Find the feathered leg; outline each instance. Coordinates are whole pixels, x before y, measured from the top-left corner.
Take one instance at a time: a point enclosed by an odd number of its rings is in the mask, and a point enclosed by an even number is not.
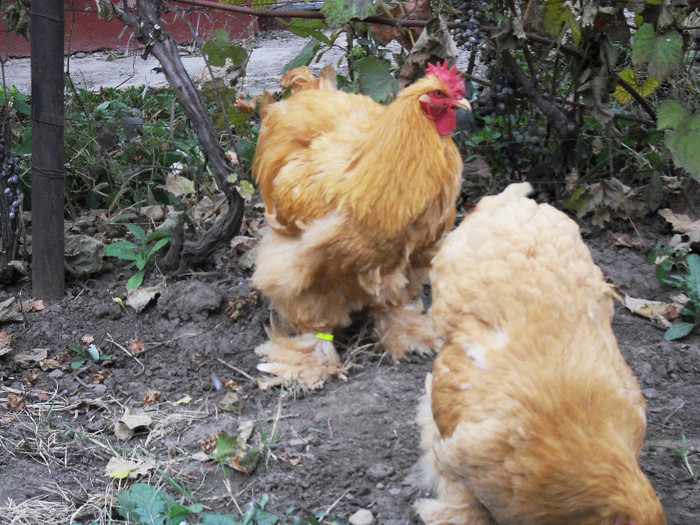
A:
[[[380,311],[375,314],[375,326],[380,342],[384,347],[388,355],[397,361],[405,357],[408,353],[413,352],[423,355],[429,355],[440,349],[441,341],[434,331],[431,318],[426,315],[422,314],[422,301],[418,299],[413,302],[400,307],[395,307]]]
[[[256,354],[267,360],[257,365],[258,370],[274,375],[275,377],[258,379],[259,388],[267,388],[278,385],[286,381],[297,380],[311,390],[322,388],[325,382],[334,377],[346,380],[346,371],[341,362],[334,346],[327,334],[318,334],[308,333],[294,336],[278,334],[273,328],[268,331],[270,340],[254,349]]]
[[[451,476],[440,468],[439,461],[434,444],[440,442],[441,436],[433,418],[430,400],[430,396],[432,385],[432,375],[428,374],[426,378],[426,394],[419,404],[417,419],[421,432],[421,447],[424,451],[421,463],[424,475],[424,485],[433,492],[434,498],[419,499],[414,503],[414,508],[424,522],[428,525],[497,525],[490,513],[477,498],[473,492],[462,481]]]

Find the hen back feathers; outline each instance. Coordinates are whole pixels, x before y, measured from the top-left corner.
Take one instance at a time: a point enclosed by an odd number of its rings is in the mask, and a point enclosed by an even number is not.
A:
[[[451,485],[444,479],[458,479],[465,493],[474,493],[500,524],[601,524],[606,503],[622,514],[636,506],[648,510],[649,521],[638,520],[635,525],[664,524],[660,503],[637,465],[645,430],[645,404],[638,384],[620,354],[610,325],[613,313],[612,292],[579,236],[577,224],[549,205],[539,205],[527,198],[530,184],[514,184],[497,196],[484,198],[473,212],[444,242],[431,271],[433,297],[432,316],[438,332],[445,335],[445,343],[436,360],[430,389],[432,421],[423,416],[423,444],[442,476],[443,488]],[[427,515],[441,507],[435,499],[422,504]]]

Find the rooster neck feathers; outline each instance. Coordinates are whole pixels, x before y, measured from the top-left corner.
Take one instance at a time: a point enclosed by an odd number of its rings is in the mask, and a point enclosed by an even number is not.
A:
[[[424,211],[426,206],[442,194],[446,197],[444,205],[450,207],[456,181],[461,173],[461,160],[458,151],[451,138],[436,132],[436,123],[424,110],[419,100],[419,96],[431,91],[438,82],[434,79],[426,77],[425,81],[405,89],[386,110],[356,149],[348,165],[346,184],[346,202],[353,211],[352,216],[361,222],[363,227],[380,231],[382,236],[393,236],[415,220]]]

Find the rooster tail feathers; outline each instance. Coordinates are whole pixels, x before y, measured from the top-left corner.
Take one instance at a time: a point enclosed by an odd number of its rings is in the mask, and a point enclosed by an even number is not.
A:
[[[303,66],[292,69],[282,76],[280,83],[283,90],[289,89],[292,94],[305,89],[334,90],[337,88],[336,76],[334,68],[327,64],[320,72],[318,77],[314,76],[313,72],[307,66]]]

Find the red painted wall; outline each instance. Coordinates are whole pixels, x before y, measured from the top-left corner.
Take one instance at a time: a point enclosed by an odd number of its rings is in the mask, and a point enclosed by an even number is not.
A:
[[[135,38],[130,38],[133,32],[127,28],[116,18],[108,23],[98,19],[94,0],[65,0],[65,53],[72,53],[83,51],[94,51],[100,49],[134,50],[142,47]],[[208,39],[212,28],[227,28],[231,37],[248,37],[258,32],[257,18],[240,14],[200,8],[187,8],[174,2],[173,5],[190,25],[192,29],[180,18],[171,12],[165,12],[162,17],[163,26],[180,43],[194,41],[193,29],[201,40]],[[0,20],[0,55],[10,57],[28,57],[30,53],[30,42],[15,33],[10,33]]]

